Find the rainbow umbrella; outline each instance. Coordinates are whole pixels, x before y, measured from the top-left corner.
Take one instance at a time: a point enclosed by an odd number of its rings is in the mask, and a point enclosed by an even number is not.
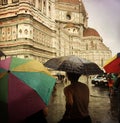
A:
[[[114,57],[110,58],[103,67],[106,72],[109,73],[119,73],[120,71],[120,53],[117,53]]]
[[[35,60],[27,59],[23,59],[14,57],[10,57],[0,61],[0,123],[17,123],[23,120],[27,117],[43,108],[47,105],[48,105],[49,101],[55,82],[55,78],[52,77],[47,69],[39,62]]]

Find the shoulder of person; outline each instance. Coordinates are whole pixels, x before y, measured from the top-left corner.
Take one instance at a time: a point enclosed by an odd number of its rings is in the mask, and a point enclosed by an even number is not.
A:
[[[81,84],[80,85],[86,86],[88,85],[82,82],[77,82]]]

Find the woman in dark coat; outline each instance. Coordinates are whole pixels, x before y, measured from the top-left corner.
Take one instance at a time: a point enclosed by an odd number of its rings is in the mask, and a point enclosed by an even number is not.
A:
[[[67,76],[71,83],[71,84],[64,88],[64,92],[66,100],[66,109],[62,119],[57,123],[92,123],[91,118],[89,114],[88,108],[89,102],[89,89],[87,85],[83,83],[79,82],[78,81],[79,77],[81,76],[80,74],[68,73],[67,72]]]

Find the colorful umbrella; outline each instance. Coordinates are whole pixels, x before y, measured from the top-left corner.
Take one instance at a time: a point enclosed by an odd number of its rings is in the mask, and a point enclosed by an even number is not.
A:
[[[107,74],[108,73],[119,73],[120,71],[120,53],[117,53],[114,57],[110,58],[103,67]]]
[[[92,75],[96,74],[103,73],[103,72],[96,63],[90,61],[83,58],[78,57],[74,55],[69,55],[71,56],[63,56],[55,58],[49,59],[44,65],[49,68],[52,68],[53,69],[67,72],[78,73],[85,75]]]
[[[51,94],[52,91],[55,83],[55,78],[52,77],[47,69],[39,62],[35,60],[25,59],[18,58],[14,57],[10,57],[0,61],[0,122],[3,123],[9,122],[10,123],[15,123],[24,119],[34,113],[45,107],[47,105],[48,105]]]

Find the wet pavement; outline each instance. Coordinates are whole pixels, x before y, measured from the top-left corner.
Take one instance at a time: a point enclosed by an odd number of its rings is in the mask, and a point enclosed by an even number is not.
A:
[[[111,105],[110,100],[108,94],[109,94],[108,92],[108,88],[95,87],[95,86],[91,84],[90,79],[88,83],[84,82],[85,80],[86,82],[85,78],[84,81],[82,79],[82,82],[86,83],[89,87],[90,91],[90,96],[89,111],[92,119],[92,123],[118,123],[118,121],[115,115],[116,115],[116,113],[112,114],[113,110],[112,112],[113,108],[111,111]],[[49,108],[49,113],[47,117],[47,119],[48,123],[57,123],[62,117],[64,113],[65,107],[65,100],[63,92],[63,88],[67,85],[63,83],[57,83],[56,86],[55,90],[52,95],[48,108]]]

